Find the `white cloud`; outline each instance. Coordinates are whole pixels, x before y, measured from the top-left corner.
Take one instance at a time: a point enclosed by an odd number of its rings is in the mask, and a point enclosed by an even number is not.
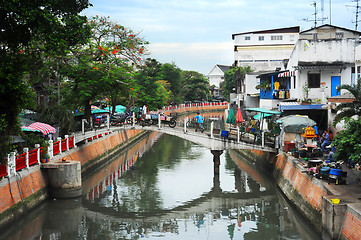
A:
[[[174,62],[180,68],[184,70],[191,70],[199,72],[207,75],[214,65],[217,64],[231,65],[233,61],[233,44],[230,40],[229,42],[211,42],[174,43],[159,43],[151,44],[149,47],[151,53],[149,57],[155,58],[159,61],[163,63],[169,63]]]

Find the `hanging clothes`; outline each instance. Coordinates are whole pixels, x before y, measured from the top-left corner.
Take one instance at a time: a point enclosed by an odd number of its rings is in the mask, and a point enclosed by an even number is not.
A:
[[[274,88],[275,90],[279,90],[280,84],[279,82],[274,82]]]

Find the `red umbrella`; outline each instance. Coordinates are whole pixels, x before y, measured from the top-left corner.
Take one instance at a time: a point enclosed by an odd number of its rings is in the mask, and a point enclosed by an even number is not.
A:
[[[55,133],[56,131],[57,130],[53,127],[47,124],[38,122],[34,122],[36,123],[33,123],[26,127],[25,128],[33,129],[37,130],[41,132],[45,135],[47,135],[51,133]]]
[[[242,123],[244,121],[242,116],[240,108],[239,107],[237,112],[236,119],[236,123]]]

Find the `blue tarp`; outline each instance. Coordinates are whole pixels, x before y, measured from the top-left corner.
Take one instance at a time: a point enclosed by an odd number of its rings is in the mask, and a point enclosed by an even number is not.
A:
[[[279,108],[280,111],[289,110],[318,110],[323,108],[321,107],[325,104],[311,104],[309,105],[280,105]]]

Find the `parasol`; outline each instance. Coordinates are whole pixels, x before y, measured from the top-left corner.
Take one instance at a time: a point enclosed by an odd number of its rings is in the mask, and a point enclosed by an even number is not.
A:
[[[295,115],[290,115],[288,116],[282,117],[277,120],[277,122],[282,123],[283,128],[285,132],[302,133],[305,131],[303,129],[308,127],[309,126],[313,127],[316,123],[315,121],[311,119],[307,116]]]
[[[25,131],[38,131],[44,134],[45,135],[47,135],[51,133],[55,133],[56,131],[57,130],[53,127],[47,124],[38,122],[34,122],[36,123],[33,123],[28,126],[26,126],[22,127],[22,130]]]
[[[244,121],[242,116],[240,108],[238,108],[236,119],[237,124],[238,123],[242,123]]]
[[[233,110],[231,107],[229,110],[228,118],[227,116],[226,123],[232,124],[235,124],[236,122],[236,121]]]

